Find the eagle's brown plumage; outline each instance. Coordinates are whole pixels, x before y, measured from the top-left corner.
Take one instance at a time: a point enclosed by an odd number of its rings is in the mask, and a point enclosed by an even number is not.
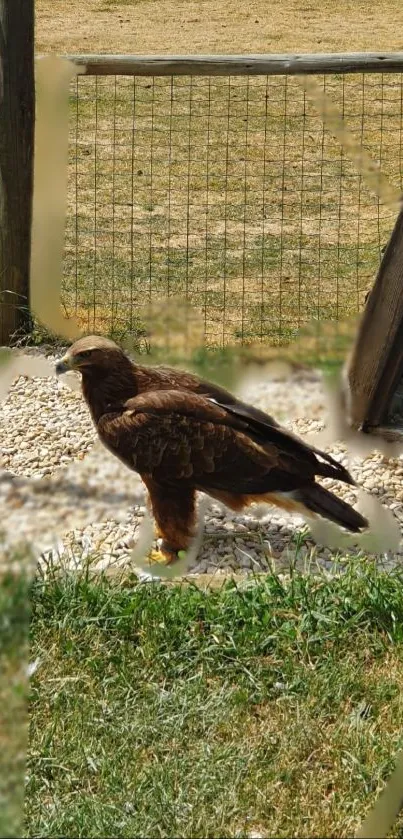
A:
[[[350,506],[315,482],[316,476],[329,477],[350,484],[354,483],[346,469],[331,457],[309,445],[279,426],[275,420],[263,412],[237,399],[225,390],[186,372],[168,368],[150,368],[134,364],[114,342],[98,337],[87,337],[76,342],[57,366],[58,373],[72,368],[81,372],[83,392],[101,440],[107,448],[129,467],[140,474],[148,490],[158,530],[170,555],[188,547],[195,531],[195,494],[199,489],[237,511],[256,501],[266,501],[289,510],[312,515],[318,514],[356,533],[369,525],[367,521]]]

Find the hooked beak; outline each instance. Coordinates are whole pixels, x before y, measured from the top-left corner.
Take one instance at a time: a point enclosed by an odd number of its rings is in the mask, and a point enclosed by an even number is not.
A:
[[[60,375],[68,372],[71,368],[68,357],[66,356],[58,361],[55,368],[56,375]]]

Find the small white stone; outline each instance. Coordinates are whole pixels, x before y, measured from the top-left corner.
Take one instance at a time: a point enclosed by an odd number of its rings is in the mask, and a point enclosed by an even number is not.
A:
[[[54,544],[46,532],[53,526],[66,548],[70,545],[69,561],[74,568],[82,562],[83,556],[98,550],[103,562],[123,561],[135,543],[145,512],[143,490],[138,479],[95,443],[97,437],[81,393],[72,391],[53,377],[44,378],[20,376],[1,405],[0,442],[3,464],[22,481],[20,489],[0,484],[0,492],[11,537],[16,533],[36,534],[35,538]],[[286,567],[295,555],[295,545],[292,539],[302,520],[296,516],[287,516],[274,507],[265,507],[264,520],[259,520],[259,508],[237,516],[213,501],[205,517],[205,539],[194,567],[200,573],[240,569],[244,571],[267,569],[272,553]],[[247,400],[272,413],[289,428],[302,436],[324,428],[326,402],[319,377],[312,373],[249,383]],[[397,521],[403,522],[403,457],[391,459],[375,454],[362,460],[355,456],[350,463],[342,443],[328,449],[342,463],[348,466],[359,484],[392,510]],[[325,485],[350,503],[355,503],[354,490],[335,481],[324,481]],[[315,561],[326,564],[331,569],[334,564],[333,553],[316,545]],[[63,481],[80,485],[79,504],[72,504],[72,496],[63,489]],[[48,482],[48,493],[44,496],[44,490],[27,482],[33,475]],[[301,562],[308,562],[313,544],[309,542],[309,548],[300,552]],[[60,484],[55,485],[56,472],[60,477]],[[55,554],[54,562],[61,561],[60,554]],[[221,530],[226,538],[217,538]],[[87,490],[95,494],[86,498]]]

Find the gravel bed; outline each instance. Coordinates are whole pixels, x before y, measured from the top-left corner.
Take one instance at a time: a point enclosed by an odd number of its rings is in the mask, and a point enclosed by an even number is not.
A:
[[[3,382],[0,407],[0,495],[3,506],[3,529],[5,552],[27,538],[33,543],[35,555],[42,554],[42,562],[55,561],[77,567],[89,554],[97,567],[128,565],[134,568],[133,548],[150,540],[150,522],[141,481],[107,452],[97,440],[88,411],[78,388],[78,377],[71,376],[68,383],[52,375],[54,357],[34,350],[25,352],[13,369],[13,382],[5,399]],[[322,544],[339,546],[345,555],[357,549],[349,537],[341,538],[337,529],[316,528],[314,544],[302,518],[289,516],[273,508],[255,508],[246,515],[236,515],[209,500],[204,522],[204,535],[198,554],[187,567],[190,573],[221,573],[231,571],[265,571],[275,562],[278,569],[287,569],[291,561],[313,572],[318,565],[332,570],[335,564],[334,550]],[[373,528],[384,532],[380,542],[359,541],[358,548],[376,555],[386,568],[403,561],[403,455],[388,457],[375,450],[365,457],[348,457],[343,445],[333,444],[325,448],[349,467],[362,488],[384,505],[382,524]],[[327,398],[320,374],[301,370],[274,378],[245,380],[238,390],[242,397],[273,415],[287,427],[304,437],[322,432],[325,426]],[[353,488],[334,483],[335,490],[350,503],[355,503],[357,493]],[[395,533],[388,546],[382,538]],[[25,369],[30,375],[20,375]]]

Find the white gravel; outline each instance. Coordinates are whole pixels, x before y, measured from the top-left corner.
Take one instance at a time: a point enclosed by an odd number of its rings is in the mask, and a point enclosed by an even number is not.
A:
[[[88,411],[80,391],[74,390],[51,374],[55,357],[47,356],[47,366],[42,352],[28,350],[28,355],[40,357],[42,365],[37,377],[18,375],[0,406],[0,452],[1,456],[0,495],[2,501],[5,550],[28,537],[33,542],[35,553],[69,565],[79,565],[88,554],[99,567],[118,565],[133,566],[132,550],[135,546],[143,523],[143,536],[147,538],[147,519],[143,488],[139,479],[104,450],[97,440]],[[218,573],[226,571],[265,571],[274,560],[277,568],[288,568],[290,561],[295,562],[297,545],[297,567],[323,565],[330,570],[334,567],[334,552],[307,538],[304,521],[271,508],[253,510],[247,515],[235,515],[211,502],[205,518],[204,537],[198,555],[187,569],[193,573]],[[327,398],[319,374],[299,371],[286,378],[246,381],[240,390],[242,397],[272,414],[286,426],[302,436],[321,432],[325,426]],[[400,542],[398,551],[378,559],[389,566],[403,561],[401,530],[403,523],[403,455],[389,458],[375,451],[365,458],[348,458],[342,445],[333,445],[326,448],[348,465],[359,484],[387,508],[386,529],[390,534],[398,525]],[[348,501],[355,503],[356,491],[335,483],[335,490]],[[25,368],[22,358],[16,374]],[[342,552],[348,554],[350,541]]]

